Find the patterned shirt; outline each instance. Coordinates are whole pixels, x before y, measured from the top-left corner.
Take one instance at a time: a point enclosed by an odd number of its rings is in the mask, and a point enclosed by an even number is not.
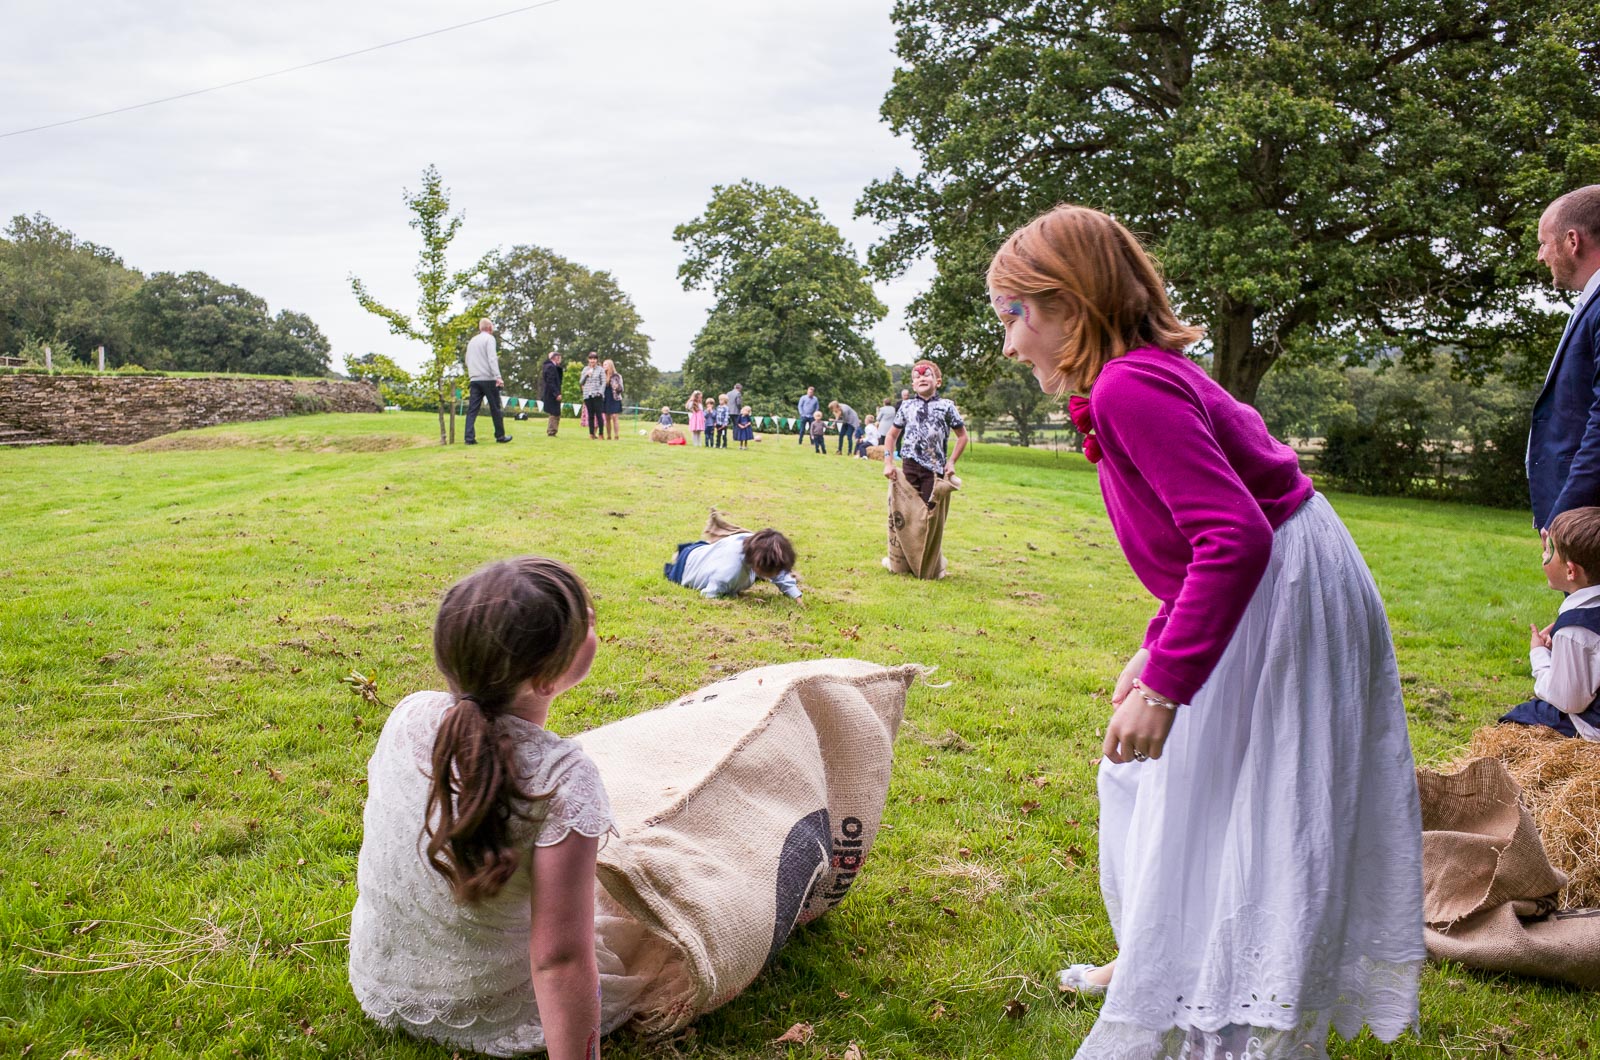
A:
[[[912,460],[937,474],[943,475],[946,464],[946,447],[949,434],[954,429],[964,428],[964,422],[953,402],[948,399],[936,396],[929,401],[914,394],[901,403],[892,424],[902,432],[898,445],[902,458]]]
[[[605,379],[603,367],[597,366],[585,366],[580,375],[580,385],[582,395],[585,399],[602,396],[605,388]]]

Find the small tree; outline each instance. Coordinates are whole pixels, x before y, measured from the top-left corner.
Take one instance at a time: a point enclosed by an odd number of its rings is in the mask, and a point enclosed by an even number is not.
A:
[[[422,189],[415,193],[405,190],[403,200],[414,217],[407,223],[421,235],[422,245],[415,274],[420,288],[417,320],[377,301],[354,274],[349,279],[360,306],[387,321],[392,334],[427,343],[432,354],[415,379],[432,396],[437,407],[441,445],[454,442],[452,389],[462,377],[459,349],[476,324],[494,303],[495,291],[473,282],[485,272],[483,261],[466,271],[450,273],[445,256],[463,221],[462,215],[450,216],[449,194],[435,165],[424,169]],[[471,299],[459,311],[451,312],[461,296]],[[451,410],[450,432],[446,434],[446,406]]]

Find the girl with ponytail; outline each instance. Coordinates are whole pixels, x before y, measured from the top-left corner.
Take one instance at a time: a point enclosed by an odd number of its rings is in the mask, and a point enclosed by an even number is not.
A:
[[[403,700],[388,717],[371,761],[350,948],[350,982],[363,1009],[381,1024],[448,1045],[504,1057],[546,1047],[554,1060],[597,1057],[599,1036],[626,1017],[625,998],[607,998],[611,1027],[601,1009],[601,980],[621,966],[611,954],[596,954],[594,919],[595,863],[601,837],[614,832],[609,803],[595,766],[577,745],[544,728],[554,698],[586,678],[596,651],[594,616],[587,589],[573,570],[555,560],[527,557],[492,564],[457,583],[443,598],[434,631],[434,659],[450,691],[416,693]]]

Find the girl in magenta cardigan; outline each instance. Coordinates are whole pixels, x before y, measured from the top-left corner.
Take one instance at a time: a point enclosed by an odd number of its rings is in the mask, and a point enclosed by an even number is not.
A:
[[[1101,883],[1120,956],[1107,966],[1075,965],[1061,972],[1062,988],[1107,996],[1098,1020],[1077,1054],[1081,1058],[1325,1057],[1330,1026],[1350,1038],[1365,1024],[1389,1041],[1417,1022],[1417,978],[1423,958],[1420,816],[1398,676],[1381,600],[1353,540],[1286,447],[1270,436],[1256,411],[1234,399],[1180,352],[1203,334],[1175,317],[1155,266],[1125,227],[1095,210],[1062,205],[1013,233],[992,261],[987,284],[1005,332],[1005,355],[1029,365],[1045,392],[1072,395],[1069,412],[1098,471],[1108,516],[1130,566],[1160,606],[1116,684],[1099,779]]]

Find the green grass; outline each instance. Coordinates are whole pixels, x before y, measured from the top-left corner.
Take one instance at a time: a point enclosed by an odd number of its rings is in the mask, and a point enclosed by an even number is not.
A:
[[[914,687],[896,758],[885,832],[848,901],[795,938],[754,986],[668,1048],[615,1036],[609,1055],[759,1056],[794,1021],[814,1023],[817,1038],[788,1055],[820,1057],[859,1041],[868,1057],[1068,1056],[1092,1023],[1097,1006],[1057,998],[1050,979],[1062,962],[1110,957],[1112,944],[1097,892],[1094,769],[1111,683],[1153,606],[1126,568],[1105,520],[1093,473],[1079,457],[992,447],[970,449],[947,535],[948,579],[925,584],[883,573],[884,484],[874,464],[815,454],[782,437],[745,452],[653,447],[630,428],[621,443],[592,443],[571,419],[554,441],[529,420],[510,446],[430,448],[431,415],[311,416],[194,432],[190,449],[74,447],[0,453],[0,797],[7,808],[0,873],[0,1055],[61,1056],[445,1056],[366,1023],[347,989],[343,941],[352,904],[365,764],[385,715],[340,684],[353,668],[376,676],[385,700],[439,684],[427,651],[434,601],[453,580],[491,558],[534,551],[571,561],[595,592],[603,645],[589,681],[557,702],[552,727],[571,733],[648,708],[746,666],[825,655],[935,664],[948,688]],[[1336,496],[1333,500],[1366,553],[1390,609],[1419,761],[1447,761],[1475,728],[1526,694],[1525,624],[1552,612],[1523,515],[1457,506]],[[1527,1056],[1580,1057],[1600,1033],[1588,996],[1535,982],[1431,966],[1424,978],[1422,1033],[1390,1047],[1366,1038],[1333,1053],[1353,1057]],[[807,600],[798,608],[764,585],[737,601],[704,602],[660,577],[674,543],[694,538],[713,502],[745,525],[779,525],[796,542]],[[133,968],[47,977],[25,966],[68,970],[124,950]],[[1020,1020],[1002,1015],[1012,997],[1030,1006]]]

